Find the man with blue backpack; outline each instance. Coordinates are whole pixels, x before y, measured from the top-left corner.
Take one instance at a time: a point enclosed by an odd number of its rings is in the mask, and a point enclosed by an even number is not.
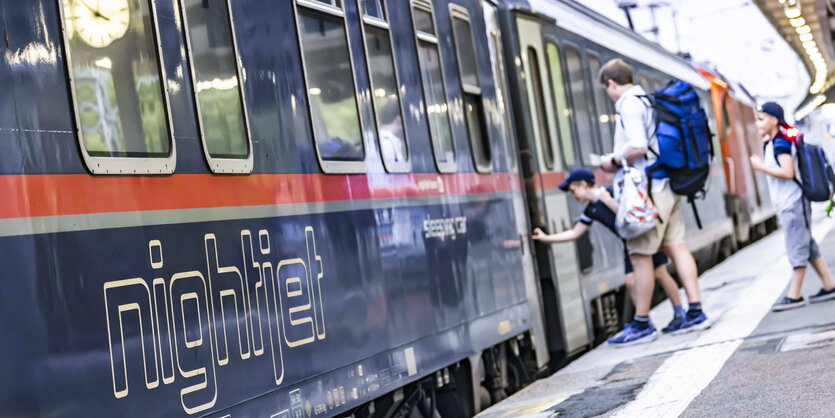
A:
[[[662,249],[672,258],[688,296],[688,310],[675,333],[704,329],[709,326],[708,318],[702,311],[696,263],[684,242],[685,227],[681,212],[681,196],[685,195],[691,200],[703,189],[709,170],[711,148],[710,133],[704,112],[692,87],[682,82],[672,83],[652,96],[647,95],[641,86],[635,85],[632,68],[620,58],[606,63],[600,70],[599,81],[615,104],[619,116],[614,139],[614,153],[601,159],[601,169],[614,173],[615,199],[619,201],[624,182],[624,165],[645,171],[649,179],[648,191],[659,216],[654,228],[626,242],[635,273],[635,320],[619,334],[609,339],[610,345],[621,346],[647,342],[655,339],[656,331],[648,316],[654,284],[652,255]]]
[[[775,102],[768,102],[758,108],[756,126],[763,140],[764,150],[763,158],[751,156],[752,168],[766,174],[771,199],[777,212],[778,221],[784,230],[787,255],[793,270],[788,293],[772,307],[774,312],[803,307],[806,303],[801,292],[808,261],[819,275],[823,286],[818,293],[809,297],[809,304],[835,299],[835,279],[821,254],[817,244],[811,234],[811,201],[826,201],[831,199],[833,178],[832,171],[821,149],[813,145],[804,144],[801,140],[788,136],[781,131],[781,127],[796,130],[785,123],[783,109]],[[801,180],[797,179],[796,171],[800,173]]]

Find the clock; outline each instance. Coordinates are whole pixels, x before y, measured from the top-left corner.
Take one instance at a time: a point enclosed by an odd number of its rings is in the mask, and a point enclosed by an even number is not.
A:
[[[85,43],[96,48],[103,48],[125,35],[128,29],[130,20],[130,10],[128,0],[73,0],[72,8],[73,24],[78,35]]]

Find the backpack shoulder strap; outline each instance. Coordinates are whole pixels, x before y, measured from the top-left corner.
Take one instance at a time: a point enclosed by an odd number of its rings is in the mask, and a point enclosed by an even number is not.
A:
[[[653,149],[650,143],[649,143],[654,136],[657,147],[657,132],[658,130],[657,115],[655,111],[655,105],[656,101],[653,95],[648,93],[644,94],[631,96],[638,99],[648,110],[651,119],[650,123],[653,127],[653,131],[651,135],[648,133],[647,137],[648,141],[647,148],[656,158],[660,157],[659,153]],[[622,128],[624,128],[623,122],[621,118],[620,123]]]
[[[798,167],[797,160],[796,156],[797,152],[794,142],[788,141],[790,145],[792,153],[791,156],[795,163],[795,170],[793,179],[796,184],[802,189],[802,184],[798,178],[797,179],[798,173]],[[776,148],[773,143],[774,139],[770,142],[772,142],[772,150],[775,161],[780,168],[781,166],[778,156],[776,152]]]

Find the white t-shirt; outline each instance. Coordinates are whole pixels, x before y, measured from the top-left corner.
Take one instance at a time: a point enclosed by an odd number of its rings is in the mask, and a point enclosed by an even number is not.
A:
[[[648,151],[645,156],[634,162],[631,166],[643,171],[656,160],[655,155],[648,150],[650,146],[657,147],[655,120],[654,114],[646,98],[638,97],[647,93],[640,85],[635,85],[624,92],[616,102],[615,107],[618,114],[618,120],[615,131],[613,153],[620,157],[629,148],[638,148]],[[613,180],[614,184],[615,200],[619,200],[624,172],[623,167],[614,174]],[[652,188],[653,193],[661,192],[668,179],[653,179]]]
[[[793,180],[784,180],[768,175],[767,174],[766,178],[772,203],[778,213],[796,207],[799,203],[802,197],[802,191],[799,185]],[[778,160],[775,156],[775,145],[777,148],[777,154],[790,154],[794,160],[795,152],[794,148],[790,142],[784,138],[778,136],[767,143],[764,149],[764,160],[767,167],[772,168],[779,168]]]

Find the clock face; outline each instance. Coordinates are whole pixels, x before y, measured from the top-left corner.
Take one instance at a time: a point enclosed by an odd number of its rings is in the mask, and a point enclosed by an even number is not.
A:
[[[92,47],[101,48],[108,46],[115,40],[121,38],[128,30],[130,19],[130,10],[128,0],[73,0],[71,12],[74,20],[73,26],[81,39]]]

